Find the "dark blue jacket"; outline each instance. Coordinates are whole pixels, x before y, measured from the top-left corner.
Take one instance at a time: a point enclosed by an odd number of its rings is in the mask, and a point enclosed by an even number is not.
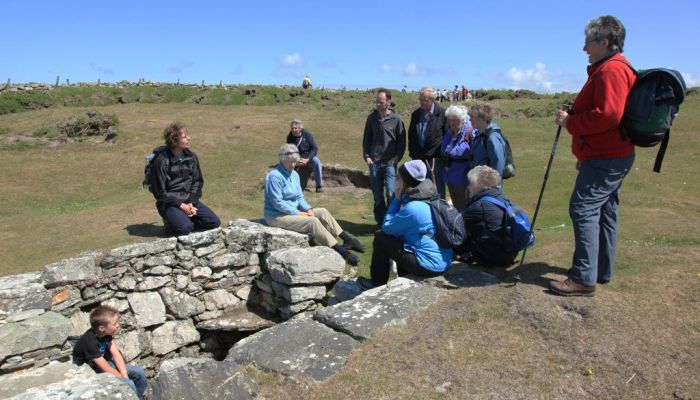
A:
[[[308,131],[302,128],[301,135],[298,137],[294,136],[290,131],[287,137],[287,144],[294,144],[297,146],[301,158],[308,158],[310,161],[313,157],[317,156],[318,148],[312,134]]]
[[[491,196],[503,201],[505,198],[499,188],[490,188],[480,192],[471,198],[465,210],[462,214],[468,236],[466,249],[471,252],[472,256],[477,263],[488,266],[510,266],[518,253],[508,248],[508,244],[505,240],[504,219],[504,211],[499,207],[489,202],[480,199],[485,196]]]

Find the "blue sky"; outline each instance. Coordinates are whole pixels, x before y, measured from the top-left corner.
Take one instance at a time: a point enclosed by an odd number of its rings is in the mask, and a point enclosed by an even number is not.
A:
[[[361,88],[382,86],[418,88],[427,84],[444,89],[458,84],[473,88],[500,88],[529,89],[542,92],[577,91],[584,81],[587,58],[583,50],[583,28],[590,19],[607,13],[619,17],[627,29],[625,53],[637,68],[668,67],[682,71],[689,86],[700,86],[700,1],[595,0],[579,1],[402,1],[284,1],[268,0],[246,1],[69,1],[1,0],[0,5],[0,81],[54,83],[58,74],[62,82],[139,80],[192,83],[297,84],[309,73],[315,86]]]

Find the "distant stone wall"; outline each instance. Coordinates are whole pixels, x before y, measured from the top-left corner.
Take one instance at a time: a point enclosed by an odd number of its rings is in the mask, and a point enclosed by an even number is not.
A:
[[[120,312],[121,330],[115,339],[127,361],[144,366],[151,377],[164,359],[179,357],[223,358],[231,345],[241,338],[299,314],[312,311],[326,302],[328,292],[344,271],[346,261],[332,249],[325,247],[309,247],[308,236],[243,220],[235,220],[226,228],[120,247],[106,252],[89,252],[45,266],[43,273],[30,273],[0,278],[0,374],[48,364],[52,360],[67,361],[71,352],[67,337],[81,335],[89,326],[88,311],[100,304],[110,305]]]

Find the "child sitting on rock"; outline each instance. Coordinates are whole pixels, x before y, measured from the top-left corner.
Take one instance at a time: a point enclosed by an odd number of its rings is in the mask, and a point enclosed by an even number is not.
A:
[[[138,398],[142,398],[147,385],[145,370],[141,367],[126,363],[116,344],[112,340],[114,334],[119,330],[119,313],[114,309],[108,306],[100,305],[91,311],[90,316],[91,327],[80,337],[73,349],[73,360],[75,364],[80,365],[87,363],[96,373],[110,373],[129,385],[136,393]]]

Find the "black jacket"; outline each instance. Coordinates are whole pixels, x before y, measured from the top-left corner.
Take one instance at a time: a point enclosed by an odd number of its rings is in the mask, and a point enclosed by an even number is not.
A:
[[[290,131],[287,137],[287,143],[296,145],[299,151],[300,158],[307,158],[310,160],[318,154],[318,148],[312,134],[308,131],[302,128],[300,137],[294,136]]]
[[[426,139],[423,148],[419,144],[419,126],[420,116],[423,111],[420,107],[412,113],[408,133],[409,157],[414,160],[419,159],[424,160],[439,157],[441,145],[445,134],[449,127],[447,123],[444,110],[436,103],[434,111],[426,129]]]
[[[153,162],[153,192],[156,199],[156,206],[161,213],[168,207],[178,207],[183,203],[196,203],[202,197],[203,179],[197,156],[188,149],[184,150],[182,160],[175,157],[169,148],[157,155]]]
[[[494,204],[481,200],[485,196],[491,196],[501,200],[505,199],[500,189],[491,188],[478,193],[471,199],[462,214],[468,236],[466,245],[467,249],[477,263],[488,266],[510,266],[518,252],[511,249],[505,238],[504,221],[504,211]]]
[[[406,142],[406,134],[404,125],[400,115],[393,111],[386,117],[382,119],[375,109],[368,117],[366,121],[363,137],[363,159],[369,157],[375,162],[387,162],[395,157],[397,164],[404,155]]]

